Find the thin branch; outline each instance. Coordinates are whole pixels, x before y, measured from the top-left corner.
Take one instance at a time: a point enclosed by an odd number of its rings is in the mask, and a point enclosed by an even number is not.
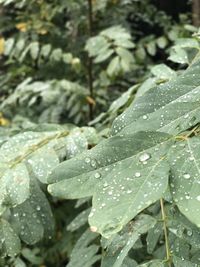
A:
[[[93,81],[93,63],[92,58],[89,57],[88,60],[88,79],[90,95],[91,99],[94,99]],[[93,31],[93,7],[92,0],[88,0],[88,25],[89,35],[91,38]],[[94,104],[91,102],[89,102],[89,117],[91,121],[93,118],[93,112]]]
[[[69,134],[69,132],[68,131],[64,131],[62,132],[49,137],[45,138],[37,143],[29,147],[28,148],[23,155],[18,156],[8,163],[10,168],[14,168],[16,165],[20,163],[27,158],[33,153],[39,149],[46,145],[51,141],[55,139],[57,139],[68,136]]]
[[[171,254],[170,249],[168,236],[167,225],[167,219],[165,211],[163,199],[161,197],[160,202],[161,210],[163,225],[164,235],[165,239],[166,255],[166,260],[168,264],[169,267],[172,267],[171,260]]]
[[[200,4],[199,0],[193,0],[192,3],[192,14],[193,22],[194,26],[199,27],[200,25]]]

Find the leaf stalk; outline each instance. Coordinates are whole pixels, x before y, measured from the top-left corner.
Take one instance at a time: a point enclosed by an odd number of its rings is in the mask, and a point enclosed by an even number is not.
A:
[[[169,267],[172,267],[171,260],[171,254],[170,249],[168,236],[167,223],[167,218],[164,206],[164,202],[162,198],[160,200],[161,211],[163,224],[164,235],[165,239],[166,256],[166,262],[167,262]]]

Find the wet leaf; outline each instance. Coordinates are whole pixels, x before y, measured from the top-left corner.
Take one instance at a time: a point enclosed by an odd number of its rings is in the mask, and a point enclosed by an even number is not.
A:
[[[90,214],[90,225],[96,227],[98,232],[105,236],[109,236],[117,232],[131,219],[135,217],[138,213],[161,197],[164,193],[167,187],[168,181],[168,173],[169,169],[166,161],[164,161],[164,157],[171,142],[168,135],[160,133],[150,133],[141,132],[131,135],[113,137],[101,143],[86,153],[82,153],[81,155],[59,165],[53,172],[49,179],[49,183],[55,183],[48,187],[49,192],[55,196],[63,198],[80,198],[93,195],[93,208]]]
[[[192,138],[187,138],[187,140],[180,142],[173,146],[169,154],[169,158],[171,165],[171,170],[172,172],[170,185],[173,198],[175,202],[180,210],[190,221],[194,223],[199,227],[200,225],[200,217],[199,215],[200,207],[200,156],[199,152],[200,146],[200,137],[194,137]]]

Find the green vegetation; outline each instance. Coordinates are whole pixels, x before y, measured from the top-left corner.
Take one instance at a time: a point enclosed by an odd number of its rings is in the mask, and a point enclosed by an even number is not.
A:
[[[165,267],[200,267],[200,70],[200,33],[198,29],[200,22],[200,8],[197,1],[177,1],[123,0],[66,0],[47,1],[41,0],[0,0],[0,100],[0,266],[5,267]],[[173,3],[176,9],[174,13]]]

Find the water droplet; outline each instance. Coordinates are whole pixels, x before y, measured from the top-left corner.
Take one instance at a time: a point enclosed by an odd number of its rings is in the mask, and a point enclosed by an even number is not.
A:
[[[139,158],[140,162],[144,162],[143,163],[150,159],[150,154],[146,153],[142,154]]]
[[[185,115],[184,116],[185,119],[189,117],[189,114],[187,114]]]
[[[101,174],[97,172],[98,173],[94,173],[96,174],[94,175],[96,179],[100,178],[101,176]]]
[[[143,115],[143,119],[146,120],[148,118],[147,115]]]
[[[140,177],[141,175],[141,173],[140,172],[136,172],[135,175],[135,177]]]
[[[200,195],[195,198],[199,201],[200,201]]]
[[[188,237],[189,236],[192,236],[193,233],[192,230],[189,229],[187,232]]]
[[[91,161],[91,166],[94,167],[96,167],[96,161],[94,160]]]
[[[190,179],[191,176],[189,176],[191,175],[186,173],[182,176],[186,179]]]
[[[90,158],[86,157],[88,158],[85,158],[85,162],[88,163],[90,163],[91,159],[90,161]]]

